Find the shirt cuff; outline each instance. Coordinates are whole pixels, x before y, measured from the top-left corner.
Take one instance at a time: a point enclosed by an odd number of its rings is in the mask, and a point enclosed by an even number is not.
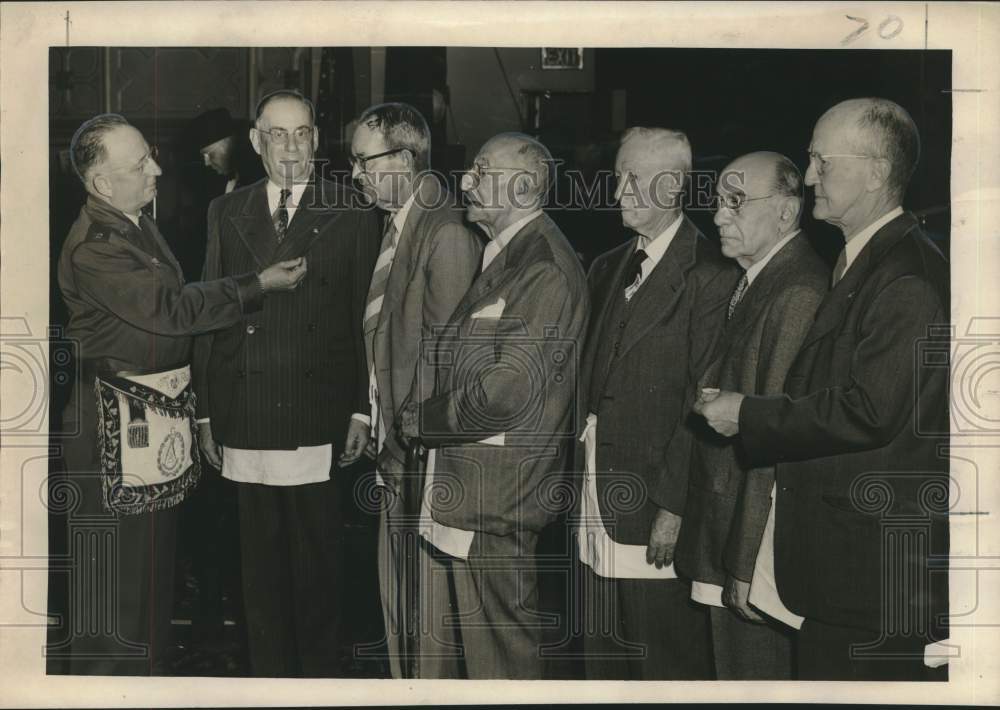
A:
[[[210,423],[210,418],[208,417],[204,417],[206,418],[199,418],[194,421],[198,424]]]
[[[370,427],[371,423],[371,416],[359,413],[355,413],[351,415],[351,418],[360,422]]]

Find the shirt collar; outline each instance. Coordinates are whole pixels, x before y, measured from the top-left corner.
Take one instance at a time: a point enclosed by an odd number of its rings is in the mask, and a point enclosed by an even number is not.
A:
[[[861,251],[878,231],[889,222],[901,215],[903,211],[901,206],[898,206],[887,213],[847,240],[845,244],[845,270],[850,267],[853,262]]]
[[[403,232],[403,228],[411,208],[415,202],[416,192],[414,192],[404,203],[401,208],[394,213],[392,217],[396,230],[395,240],[397,244],[400,236]]]
[[[494,241],[499,245],[497,251],[502,250],[517,233],[527,224],[542,214],[542,210],[538,209],[529,214],[508,226],[498,235]]]
[[[648,274],[660,261],[679,230],[683,217],[683,213],[678,213],[677,218],[662,232],[656,237],[651,240],[639,234],[636,244],[636,250],[643,249],[648,257],[642,264],[643,275]],[[642,242],[646,242],[645,247]]]
[[[796,229],[775,244],[762,259],[749,266],[746,270],[747,281],[749,286],[761,272],[773,257],[801,231]]]
[[[286,208],[291,209],[297,208],[301,199],[302,194],[309,183],[294,183],[291,188],[291,194],[289,199],[286,203]],[[267,199],[272,212],[276,208],[280,200],[280,193],[283,188],[268,180],[267,183]]]

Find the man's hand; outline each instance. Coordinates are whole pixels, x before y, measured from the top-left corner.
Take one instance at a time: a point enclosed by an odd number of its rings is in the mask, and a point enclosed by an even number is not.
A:
[[[728,574],[723,590],[722,597],[723,604],[745,621],[753,623],[765,623],[764,619],[751,607],[749,601],[750,582],[742,581]]]
[[[398,416],[397,428],[399,432],[399,436],[402,440],[404,444],[408,446],[411,439],[419,437],[419,405],[415,403],[411,402],[403,407]]]
[[[351,417],[343,452],[338,460],[338,466],[343,468],[352,464],[358,460],[364,452],[370,437],[370,426],[355,418]]]
[[[278,291],[289,291],[294,289],[305,276],[307,269],[305,256],[296,259],[279,262],[270,266],[259,274],[258,278],[265,292]]]
[[[646,552],[646,560],[648,564],[655,564],[657,569],[670,565],[673,561],[674,552],[682,520],[682,517],[664,509],[658,509],[652,524],[649,543]]]
[[[712,388],[703,388],[699,394],[698,399],[693,406],[694,412],[703,416],[711,427],[722,436],[729,437],[739,434],[739,415],[744,395],[737,393],[722,391]]]
[[[384,447],[379,454],[376,464],[376,468],[382,477],[383,481],[393,489],[397,493],[400,491],[405,465],[396,458],[391,452],[388,447]]]
[[[222,461],[221,448],[213,437],[210,422],[198,423],[198,428],[199,446],[208,463],[215,468],[221,470],[222,466]]]

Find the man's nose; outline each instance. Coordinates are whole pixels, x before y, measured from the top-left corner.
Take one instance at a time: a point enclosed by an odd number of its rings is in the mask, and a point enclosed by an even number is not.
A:
[[[351,175],[353,180],[358,180],[362,172],[358,163],[352,163]]]
[[[811,161],[807,168],[804,178],[804,183],[808,186],[813,186],[819,182],[817,173]]]
[[[462,177],[460,182],[460,186],[463,191],[470,191],[476,187],[477,182],[473,175],[471,171],[467,171]]]
[[[207,153],[202,153],[203,161],[203,162],[206,167],[210,167],[211,165],[210,155]]]
[[[723,226],[728,220],[728,215],[724,213],[726,212],[725,208],[718,208],[715,212],[713,219],[714,224],[717,226]]]
[[[162,170],[158,164],[154,159],[150,158],[148,164],[147,168],[147,172],[154,176],[158,176],[162,175]]]

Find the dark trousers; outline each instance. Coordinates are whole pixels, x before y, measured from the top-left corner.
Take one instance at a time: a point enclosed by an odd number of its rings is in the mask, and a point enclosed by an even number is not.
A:
[[[934,669],[925,666],[923,653],[927,640],[911,637],[879,641],[880,633],[874,631],[834,626],[807,619],[797,635],[799,680],[911,681],[948,681],[947,665]]]
[[[729,609],[712,606],[710,610],[712,642],[717,680],[792,680],[792,666],[793,631],[777,622],[754,623],[743,620]]]
[[[341,565],[343,533],[336,485],[331,481],[298,486],[272,486],[238,483],[243,589],[252,675],[260,677],[335,677],[341,674],[341,586],[348,571]]]
[[[91,391],[79,386],[64,414],[64,430],[80,432],[63,440],[66,478],[59,482],[68,489],[51,492],[53,501],[66,502],[68,544],[65,560],[49,560],[52,567],[66,571],[69,590],[68,610],[60,631],[52,635],[48,653],[53,659],[68,658],[68,673],[86,675],[153,675],[168,671],[165,663],[172,645],[170,623],[173,601],[177,520],[179,507],[136,515],[117,515],[104,510],[101,501],[103,495],[97,450],[96,408]]]
[[[704,680],[712,678],[708,612],[704,607],[691,601],[689,583],[680,580],[612,579],[597,576],[589,567],[580,564],[582,577],[584,652],[587,679],[604,680]]]

